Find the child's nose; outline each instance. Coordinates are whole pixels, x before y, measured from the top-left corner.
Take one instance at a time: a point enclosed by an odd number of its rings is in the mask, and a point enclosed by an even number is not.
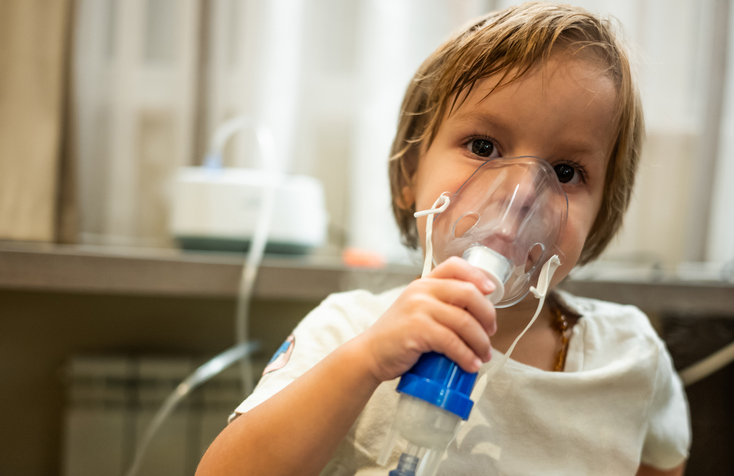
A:
[[[530,218],[538,198],[537,189],[537,174],[525,167],[517,167],[516,170],[503,170],[496,179],[494,199],[490,200],[490,207],[484,211],[489,214],[489,219],[497,224],[494,234],[496,239],[504,243],[512,243],[521,231],[526,220]]]
[[[510,171],[510,176],[505,177],[503,181],[505,185],[500,195],[503,210],[506,209],[505,213],[511,213],[518,217],[525,217],[533,205],[537,198],[538,180],[538,173],[529,167],[518,167],[514,170]]]

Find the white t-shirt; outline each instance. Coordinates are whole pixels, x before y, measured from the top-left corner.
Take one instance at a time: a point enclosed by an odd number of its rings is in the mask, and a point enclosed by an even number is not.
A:
[[[484,392],[449,448],[439,468],[438,475],[496,474],[501,475],[634,475],[641,462],[662,469],[676,467],[687,457],[690,443],[690,425],[686,397],[667,350],[643,313],[635,307],[582,298],[558,292],[561,303],[581,317],[573,328],[564,372],[546,372],[510,359],[488,383]],[[235,411],[242,414],[276,393],[304,373],[337,347],[362,332],[381,316],[404,288],[398,288],[379,295],[358,291],[331,295],[294,329],[293,339],[281,348],[279,355],[253,392]],[[397,379],[380,385],[322,475],[385,475],[389,469],[378,466],[376,461],[391,424],[398,400]],[[405,445],[397,445],[387,468],[394,469]],[[480,376],[501,354],[493,348],[493,359],[480,370]]]

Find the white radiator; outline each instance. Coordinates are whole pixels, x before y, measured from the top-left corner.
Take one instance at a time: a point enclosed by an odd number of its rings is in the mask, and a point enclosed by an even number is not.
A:
[[[66,476],[121,476],[130,467],[138,441],[149,422],[164,400],[178,384],[201,364],[201,360],[192,358],[106,357],[75,357],[67,367],[67,401],[65,411],[62,474]],[[149,446],[138,476],[189,476],[194,474],[197,464],[207,447],[225,426],[228,416],[243,399],[238,379],[237,366],[233,366],[192,393],[171,415],[161,428]]]

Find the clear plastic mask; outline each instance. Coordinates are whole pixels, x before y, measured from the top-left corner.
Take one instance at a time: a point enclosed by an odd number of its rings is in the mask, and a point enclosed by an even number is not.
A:
[[[553,168],[542,159],[526,157],[493,159],[482,163],[478,168],[454,194],[449,193],[450,203],[446,210],[436,216],[433,228],[433,259],[437,265],[452,256],[460,256],[485,269],[491,268],[500,285],[491,298],[496,307],[508,307],[522,300],[532,286],[536,286],[542,266],[553,255],[563,256],[557,246],[565,227],[568,209],[567,198]]]

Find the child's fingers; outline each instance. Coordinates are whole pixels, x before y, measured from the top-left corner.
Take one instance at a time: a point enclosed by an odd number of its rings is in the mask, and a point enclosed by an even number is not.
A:
[[[475,358],[477,357],[486,362],[490,359],[490,340],[486,330],[483,328],[474,316],[465,310],[449,304],[440,303],[434,316],[435,321],[451,330],[451,334],[458,336],[470,350]]]
[[[481,326],[486,333],[493,335],[496,331],[496,315],[495,308],[487,298],[479,291],[475,285],[469,282],[450,279],[442,279],[432,281],[432,293],[438,300],[462,310],[466,310]]]
[[[451,257],[432,270],[428,277],[446,279],[454,279],[469,282],[473,284],[484,294],[489,294],[494,291],[495,287],[494,283],[488,278],[486,273],[480,269],[471,265],[466,261],[457,257]]]
[[[482,361],[470,347],[456,333],[450,332],[446,332],[446,328],[442,328],[441,323],[435,322],[436,327],[435,332],[431,332],[430,345],[435,351],[444,355],[459,365],[464,370],[468,372],[477,372],[482,365]]]

